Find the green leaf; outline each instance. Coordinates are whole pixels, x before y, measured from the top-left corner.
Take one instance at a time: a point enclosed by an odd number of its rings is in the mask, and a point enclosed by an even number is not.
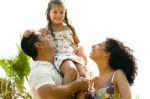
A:
[[[0,59],[0,65],[4,70],[5,71],[7,76],[12,79],[17,89],[22,90],[23,90],[24,86],[24,79],[27,78],[28,74],[29,76],[30,68],[30,58],[24,53],[20,47],[20,46],[17,45],[18,53],[18,55],[12,58],[11,56],[9,59],[3,59],[5,58]]]

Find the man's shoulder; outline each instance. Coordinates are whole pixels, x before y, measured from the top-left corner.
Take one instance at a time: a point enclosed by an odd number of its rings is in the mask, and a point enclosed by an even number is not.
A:
[[[56,71],[52,63],[40,61],[37,61],[33,63],[33,67],[31,69],[29,76],[29,85],[32,87],[36,85],[37,85],[36,88],[37,88],[42,85],[46,84],[50,84],[55,85],[61,84],[62,78],[60,74]]]
[[[52,70],[54,73],[55,70],[53,69],[55,69],[52,63],[44,61],[36,61],[32,63],[30,74],[29,76],[41,75],[42,73],[42,75],[45,74],[50,75]]]
[[[45,61],[34,61],[32,65],[32,68],[35,68],[40,67],[41,69],[42,65],[44,67],[53,67],[53,64],[49,62]]]

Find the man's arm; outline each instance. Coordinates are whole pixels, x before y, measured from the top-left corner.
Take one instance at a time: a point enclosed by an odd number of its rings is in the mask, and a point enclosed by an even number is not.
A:
[[[71,96],[75,93],[80,90],[87,90],[89,85],[89,81],[83,78],[81,78],[77,79],[77,80],[65,85],[55,86],[49,85],[51,84],[44,85],[38,88],[37,91],[37,92],[41,98],[42,99],[61,99],[65,97]]]

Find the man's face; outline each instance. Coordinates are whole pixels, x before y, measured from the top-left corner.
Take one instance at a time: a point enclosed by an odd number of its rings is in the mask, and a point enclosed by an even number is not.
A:
[[[55,45],[53,39],[54,38],[50,35],[44,35],[40,34],[39,37],[39,41],[42,45],[44,50],[51,51],[55,51]]]

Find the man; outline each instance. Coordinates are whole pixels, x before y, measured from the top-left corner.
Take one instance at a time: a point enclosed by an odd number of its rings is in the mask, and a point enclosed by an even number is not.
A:
[[[26,37],[23,37],[21,41],[21,47],[23,51],[35,61],[31,69],[29,77],[29,85],[31,89],[33,99],[63,99],[66,97],[68,97],[81,90],[85,91],[86,90],[88,89],[89,82],[88,80],[83,78],[79,78],[76,80],[70,83],[65,85],[61,85],[62,81],[62,77],[59,72],[55,69],[52,63],[53,63],[53,59],[55,54],[55,46],[53,40],[53,39],[51,36],[33,33],[32,31],[28,30],[24,32],[31,32],[30,36]]]

